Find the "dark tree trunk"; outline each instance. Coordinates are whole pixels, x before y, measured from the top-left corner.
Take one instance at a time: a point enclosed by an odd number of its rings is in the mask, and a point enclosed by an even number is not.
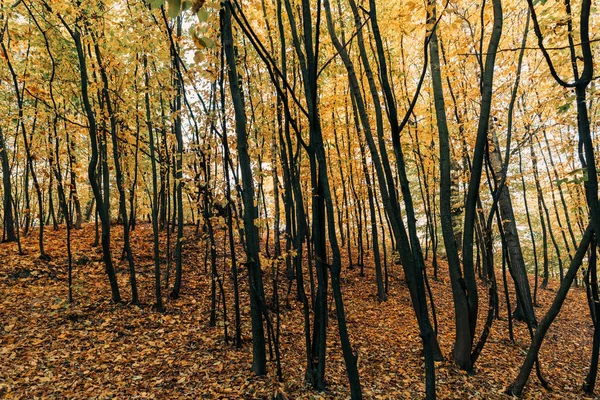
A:
[[[65,125],[65,129],[67,133],[67,148],[69,163],[70,186],[69,197],[74,204],[75,212],[75,216],[74,229],[81,229],[84,218],[82,214],[81,205],[77,190],[77,175],[74,168],[76,163],[75,148],[75,141],[70,138],[69,132]],[[91,210],[86,215],[85,220],[89,221],[93,206],[94,198],[92,198],[89,210]]]
[[[175,221],[177,226],[177,231],[175,249],[175,279],[173,288],[170,294],[171,298],[175,299],[179,297],[182,283],[182,263],[183,253],[182,255],[184,237],[183,232],[184,217],[183,212],[183,170],[182,172],[183,165],[182,161],[184,149],[183,145],[182,122],[181,114],[184,85],[183,78],[180,69],[179,54],[178,56],[179,49],[174,43],[172,30],[169,25],[163,8],[163,19],[168,32],[173,68],[175,77],[174,82],[176,93],[173,106],[173,113],[176,114],[173,128],[177,144],[174,159],[174,182],[173,205],[173,222],[172,229],[175,229]],[[177,17],[176,21],[177,37],[181,37],[182,23],[181,17]]]
[[[482,78],[482,95],[474,154],[472,158],[471,175],[469,183],[465,207],[465,213],[463,239],[463,270],[468,299],[471,336],[474,335],[477,322],[478,296],[473,264],[473,252],[474,226],[476,214],[476,207],[479,194],[485,147],[486,147],[491,108],[494,70],[496,54],[502,32],[502,9],[500,0],[493,0],[494,20],[492,33],[486,54],[485,65]]]
[[[467,370],[472,369],[471,358],[471,348],[473,340],[471,334],[468,298],[461,269],[458,249],[453,228],[451,197],[451,176],[450,139],[446,116],[439,57],[437,31],[435,30],[431,33],[430,50],[430,60],[436,117],[439,138],[440,168],[440,215],[443,237],[447,258],[454,303],[456,337],[453,350],[454,360],[460,368]],[[431,8],[430,21],[436,21],[435,0],[431,0],[428,4]]]
[[[152,121],[150,98],[148,91],[146,90],[144,95],[146,114],[146,122],[148,130],[148,136],[150,152],[150,159],[152,170],[152,194],[151,215],[153,234],[153,250],[154,272],[154,280],[156,304],[156,308],[158,312],[163,313],[164,309],[161,292],[161,275],[159,241],[158,190],[156,156],[154,134],[154,129]],[[143,60],[145,87],[149,89],[149,77],[147,61],[147,56],[144,55]]]
[[[15,220],[13,216],[13,200],[12,195],[11,172],[9,164],[8,155],[6,149],[6,143],[2,128],[0,128],[0,156],[2,168],[3,190],[3,210],[4,234],[3,241],[12,242],[17,240],[15,229]]]
[[[246,117],[241,89],[239,84],[239,80],[233,43],[231,3],[226,3],[221,12],[221,23],[223,47],[228,68],[228,75],[232,100],[236,117],[235,122],[239,160],[243,186],[242,193],[244,208],[244,228],[246,243],[246,263],[248,271],[250,290],[253,348],[253,361],[252,370],[258,375],[266,375],[266,357],[264,331],[262,316],[262,307],[264,307],[264,292],[260,268],[259,251],[259,239],[256,225],[254,223],[257,216],[254,204],[254,189],[251,164],[248,149],[248,144],[246,128]]]
[[[126,200],[126,196],[123,181],[122,183],[123,176],[120,157],[121,152],[119,148],[116,116],[113,109],[112,99],[109,93],[109,86],[108,77],[104,68],[100,48],[94,34],[92,35],[96,57],[103,86],[102,93],[110,122],[110,133],[112,140],[113,157],[117,187],[119,194],[119,208],[123,226],[123,237],[124,241],[123,248],[128,262],[132,301],[133,304],[138,304],[139,300],[134,262],[130,241],[130,237],[129,220],[127,215]],[[111,200],[107,199],[107,203]]]
[[[587,179],[585,183],[586,198],[589,208],[590,223],[572,260],[568,271],[562,282],[554,301],[549,310],[537,329],[527,356],[518,377],[509,388],[507,392],[514,395],[520,395],[529,375],[546,332],[553,320],[558,314],[572,282],[576,277],[578,269],[591,242],[594,253],[590,258],[590,268],[596,268],[595,242],[600,231],[600,208],[598,202],[598,178],[586,99],[586,90],[593,77],[593,56],[590,42],[589,27],[591,0],[583,0],[580,12],[580,33],[581,51],[584,68],[580,77],[577,70],[577,63],[575,55],[576,48],[572,39],[571,10],[569,1],[565,2],[568,16],[568,27],[569,45],[575,81],[571,83],[562,80],[553,65],[550,55],[544,45],[544,39],[537,18],[533,1],[528,0],[538,44],[543,54],[553,78],[562,86],[566,88],[574,88],[576,95],[578,131],[580,151],[579,155],[582,166],[587,171]],[[595,336],[593,346],[591,371],[597,368],[598,344]],[[584,389],[588,392],[593,391],[594,380],[587,380]]]
[[[84,51],[81,39],[80,27],[76,26],[72,29],[65,21],[61,21],[70,34],[73,39],[77,51],[80,74],[82,97],[86,114],[88,121],[92,153],[88,169],[89,178],[96,202],[97,206],[96,208],[101,221],[102,232],[101,237],[104,263],[107,275],[110,283],[112,295],[112,300],[116,303],[121,301],[120,294],[115,272],[113,265],[110,247],[110,223],[108,207],[104,200],[98,183],[97,170],[99,154],[98,143],[98,134],[95,114],[89,97],[88,88],[88,79],[87,68]],[[105,187],[105,193],[109,190]]]
[[[394,181],[389,175],[387,181],[389,195],[392,199],[391,218],[397,248],[402,259],[402,264],[416,314],[424,349],[426,378],[426,394],[428,398],[435,398],[435,370],[434,359],[442,359],[441,352],[428,315],[425,289],[423,280],[424,266],[420,245],[416,230],[416,223],[400,140],[400,132],[406,124],[411,110],[407,112],[403,121],[399,125],[396,102],[388,75],[386,59],[377,19],[375,0],[369,0],[372,31],[375,41],[379,63],[381,85],[385,96],[388,118],[390,123],[392,141],[398,174],[407,214],[409,236],[405,231],[396,195]],[[421,86],[420,83],[414,98],[418,95]],[[424,77],[425,67],[421,75],[421,84]],[[424,52],[426,58],[428,53],[425,47]]]
[[[42,190],[34,168],[32,151],[31,153],[30,141],[36,129],[38,100],[35,101],[35,112],[30,135],[29,137],[27,133],[24,120],[24,99],[18,81],[17,73],[14,69],[6,48],[4,41],[2,39],[1,46],[5,60],[6,59],[15,92],[18,109],[18,113],[17,132],[20,125],[26,154],[26,177],[28,171],[31,175],[37,197],[38,207],[38,214],[39,228],[38,243],[40,255],[39,258],[43,260],[50,260],[50,258],[46,253],[44,247],[44,226],[43,197]],[[27,200],[28,198],[28,189],[26,185],[25,190]],[[29,47],[26,56],[29,57]],[[28,211],[30,216],[31,210]],[[27,224],[25,232],[28,228]]]
[[[535,327],[536,321],[532,298],[524,260],[511,199],[508,186],[505,183],[505,170],[499,148],[499,142],[493,129],[492,132],[492,150],[490,156],[496,179],[502,187],[499,187],[500,193],[496,195],[498,199],[499,208],[504,236],[510,259],[509,266],[509,270],[515,284],[516,293],[518,297],[517,306],[515,310],[515,319],[520,319],[525,321]]]
[[[515,396],[520,396],[538,356],[539,351],[548,329],[560,311],[569,289],[573,281],[582,262],[593,236],[594,231],[590,224],[583,236],[571,263],[569,268],[551,305],[547,312],[540,322],[536,331],[524,362],[517,377],[507,390],[507,394]]]

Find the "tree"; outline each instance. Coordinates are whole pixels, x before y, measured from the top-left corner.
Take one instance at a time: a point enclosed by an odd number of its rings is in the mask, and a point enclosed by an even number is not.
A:
[[[254,203],[254,189],[252,171],[248,149],[245,110],[238,76],[233,43],[231,4],[227,2],[221,11],[221,20],[223,47],[227,63],[230,91],[236,117],[235,125],[237,138],[238,154],[240,165],[243,188],[242,195],[244,207],[244,224],[246,252],[246,264],[248,271],[250,290],[252,324],[253,358],[252,370],[258,375],[266,375],[266,358],[264,332],[262,317],[265,305],[263,284],[261,275],[259,253],[260,249],[258,231],[255,224],[256,210]]]

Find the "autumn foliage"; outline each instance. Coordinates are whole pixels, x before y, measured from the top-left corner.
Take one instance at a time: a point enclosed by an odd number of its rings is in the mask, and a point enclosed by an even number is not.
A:
[[[600,293],[596,271],[600,213],[597,164],[598,99],[595,66],[599,17],[591,2],[503,1],[255,0],[105,0],[89,1],[19,0],[0,4],[0,168],[2,175],[0,297],[0,396],[12,398],[79,397],[238,398],[502,398],[509,395],[561,399],[594,394],[600,357]]]

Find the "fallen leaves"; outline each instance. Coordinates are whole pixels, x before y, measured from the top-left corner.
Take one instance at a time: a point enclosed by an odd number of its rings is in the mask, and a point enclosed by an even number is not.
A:
[[[48,231],[46,239],[53,258],[52,264],[35,261],[36,235],[23,238],[27,256],[18,256],[14,244],[0,244],[0,255],[4,261],[0,267],[0,396],[10,398],[58,397],[63,398],[164,398],[265,399],[277,395],[281,399],[318,399],[349,398],[349,392],[334,313],[330,317],[326,377],[329,390],[321,393],[313,391],[304,379],[305,358],[302,307],[294,302],[281,310],[281,345],[284,382],[277,382],[274,362],[270,362],[268,376],[258,378],[250,371],[251,359],[250,323],[246,279],[241,276],[243,348],[238,349],[223,340],[223,326],[208,327],[210,300],[210,274],[204,274],[202,240],[188,240],[185,249],[184,284],[181,299],[166,301],[167,313],[163,315],[152,310],[153,280],[151,258],[151,228],[141,223],[132,234],[142,305],[112,304],[109,300],[109,289],[98,251],[92,250],[93,224],[73,233],[74,259],[87,261],[74,267],[76,305],[66,304],[66,261],[64,249],[64,231]],[[344,294],[352,345],[359,353],[359,369],[364,397],[374,399],[412,399],[424,396],[424,376],[420,338],[405,284],[399,266],[391,269],[389,301],[380,304],[374,295],[376,289],[372,269],[366,268],[366,277],[358,277],[358,270],[344,270]],[[541,352],[542,370],[554,391],[544,391],[532,376],[524,394],[530,398],[582,398],[581,387],[589,363],[592,331],[584,291],[575,288],[569,295],[563,310],[550,330]],[[528,345],[528,334],[522,323],[515,326],[516,345],[508,341],[505,301],[501,296],[501,320],[495,320],[490,337],[476,366],[475,374],[469,375],[458,369],[451,360],[435,363],[439,398],[504,399],[503,391],[517,374]],[[448,284],[431,279],[439,324],[439,342],[445,357],[451,359],[454,330],[452,297]],[[553,290],[542,290],[537,314],[540,319],[555,294]],[[127,266],[116,259],[121,289],[127,297]],[[232,304],[231,282],[228,276],[224,281],[228,305]],[[114,247],[118,255],[119,235],[115,231]],[[231,336],[233,324],[230,311],[228,325]],[[550,288],[556,289],[557,283],[551,282]]]

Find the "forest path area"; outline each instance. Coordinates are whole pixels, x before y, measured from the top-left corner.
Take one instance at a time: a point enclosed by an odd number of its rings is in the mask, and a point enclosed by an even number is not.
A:
[[[67,304],[67,256],[64,230],[47,230],[47,252],[53,259],[48,262],[37,259],[35,231],[21,240],[25,255],[19,256],[15,242],[0,245],[0,398],[177,398],[266,399],[277,393],[288,399],[349,398],[349,390],[338,336],[333,302],[330,310],[326,372],[328,391],[316,393],[304,380],[305,357],[302,306],[294,301],[294,288],[290,297],[290,307],[285,305],[287,283],[282,266],[280,338],[284,382],[277,382],[274,362],[268,362],[269,375],[258,378],[250,370],[252,359],[246,270],[240,269],[243,347],[236,350],[231,339],[224,343],[222,305],[219,310],[217,327],[208,327],[210,304],[210,273],[205,268],[205,243],[193,234],[193,227],[187,227],[184,248],[184,280],[180,299],[166,301],[166,314],[159,314],[153,308],[152,230],[150,225],[140,223],[131,235],[142,305],[112,304],[100,248],[94,246],[94,226],[89,224],[72,232],[74,305]],[[359,369],[364,397],[368,399],[403,399],[422,398],[425,390],[421,343],[407,288],[400,266],[391,266],[389,300],[383,303],[377,302],[374,271],[369,260],[362,278],[358,268],[342,270],[343,290],[351,341],[359,354]],[[439,342],[447,361],[436,363],[437,394],[440,399],[509,399],[502,393],[515,377],[526,353],[529,340],[524,323],[515,323],[516,344],[510,343],[504,296],[500,295],[500,320],[494,320],[490,337],[472,375],[467,375],[451,362],[454,325],[453,301],[445,265],[440,265],[440,281],[430,278],[439,324]],[[548,333],[540,354],[542,370],[553,391],[543,390],[533,374],[525,390],[523,398],[582,398],[581,386],[588,368],[591,349],[592,327],[584,289],[572,288],[561,312]],[[540,290],[536,312],[539,321],[553,298],[559,282],[550,280],[549,290]],[[229,336],[233,334],[233,307],[232,282],[228,271],[223,278],[228,316]],[[115,258],[120,286],[127,288],[127,262]],[[113,229],[114,255],[121,255],[122,229]],[[263,267],[267,299],[271,298],[272,279],[270,271]],[[487,304],[487,290],[479,281],[479,291],[483,304]],[[226,260],[218,247],[219,272],[223,273]],[[482,328],[487,309],[481,306],[478,330]],[[501,289],[502,274],[497,270],[498,285]],[[218,232],[217,243],[222,244],[222,232]],[[131,295],[125,290],[122,294],[126,301]],[[271,315],[275,323],[276,317],[272,306]]]

